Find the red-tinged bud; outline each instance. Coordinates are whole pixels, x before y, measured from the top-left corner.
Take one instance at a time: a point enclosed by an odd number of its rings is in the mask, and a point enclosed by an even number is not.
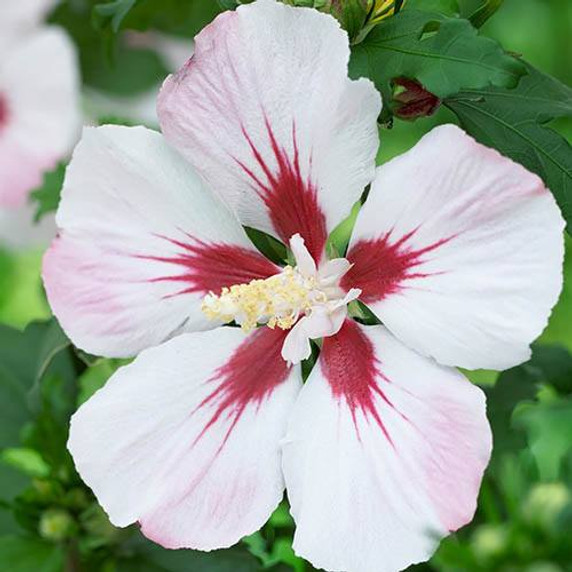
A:
[[[394,105],[394,114],[401,119],[412,120],[422,117],[426,117],[434,114],[441,104],[441,100],[432,93],[426,90],[419,82],[405,78],[398,78],[393,81],[395,88],[393,97]]]

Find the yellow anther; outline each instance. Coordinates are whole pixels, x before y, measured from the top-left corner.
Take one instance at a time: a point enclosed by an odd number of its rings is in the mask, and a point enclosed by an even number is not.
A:
[[[293,267],[287,265],[282,272],[266,279],[257,279],[245,284],[234,285],[229,288],[223,288],[219,296],[211,292],[203,299],[202,310],[209,319],[227,322],[234,320],[246,331],[250,331],[260,323],[265,323],[271,328],[289,329],[294,325],[300,315],[309,310],[316,299],[316,294],[314,280],[302,277]]]

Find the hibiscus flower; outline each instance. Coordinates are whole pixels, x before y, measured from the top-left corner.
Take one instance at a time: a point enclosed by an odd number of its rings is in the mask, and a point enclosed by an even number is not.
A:
[[[296,526],[294,550],[318,568],[349,571],[398,570],[429,557],[442,537],[470,521],[492,445],[483,393],[452,366],[504,369],[528,359],[530,342],[542,331],[562,285],[563,222],[555,202],[539,178],[450,125],[436,128],[410,151],[375,170],[380,97],[369,80],[352,81],[347,77],[348,39],[332,16],[262,0],[221,15],[196,38],[194,57],[164,84],[158,106],[163,135],[146,129],[109,126],[86,130],[68,170],[57,218],[61,233],[45,257],[44,278],[52,309],[75,344],[89,352],[107,356],[139,356],[115,374],[73,417],[69,445],[78,470],[117,527],[139,522],[144,535],[166,547],[208,550],[230,546],[261,527],[287,492]],[[329,261],[326,251],[328,236],[371,182],[371,191],[358,216],[347,253]],[[262,256],[250,243],[244,225],[269,233],[291,247],[290,265],[280,266]],[[366,326],[354,320],[347,304],[357,297],[373,311],[383,324]],[[302,382],[300,361],[311,351],[310,339],[321,351],[307,382]]]
[[[66,34],[56,27],[40,26],[40,22],[54,2],[43,0],[25,0],[13,2],[0,2],[0,48],[2,55],[0,63],[0,235],[10,244],[21,244],[33,237],[34,231],[29,225],[32,215],[26,204],[30,191],[40,186],[45,172],[54,169],[59,161],[67,155],[77,141],[81,122],[79,108],[79,82],[75,49]]]

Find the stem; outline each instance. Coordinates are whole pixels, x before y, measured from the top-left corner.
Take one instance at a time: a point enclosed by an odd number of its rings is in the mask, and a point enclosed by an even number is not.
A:
[[[71,540],[67,547],[65,567],[65,572],[81,572],[81,564],[79,552],[76,540]]]

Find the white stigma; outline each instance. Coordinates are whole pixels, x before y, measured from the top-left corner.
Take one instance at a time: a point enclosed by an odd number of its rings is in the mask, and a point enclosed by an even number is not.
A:
[[[211,292],[203,299],[202,310],[209,319],[225,322],[235,321],[246,331],[250,331],[259,324],[264,324],[271,328],[291,329],[285,341],[282,352],[283,358],[294,364],[310,356],[311,349],[309,340],[332,335],[339,331],[347,314],[347,304],[358,297],[361,291],[353,288],[347,294],[339,285],[341,279],[352,266],[344,257],[328,261],[318,269],[301,236],[297,234],[290,238],[290,246],[296,262],[296,267],[287,266],[279,273],[266,279],[257,279],[245,284],[239,284],[224,288],[218,296]]]

